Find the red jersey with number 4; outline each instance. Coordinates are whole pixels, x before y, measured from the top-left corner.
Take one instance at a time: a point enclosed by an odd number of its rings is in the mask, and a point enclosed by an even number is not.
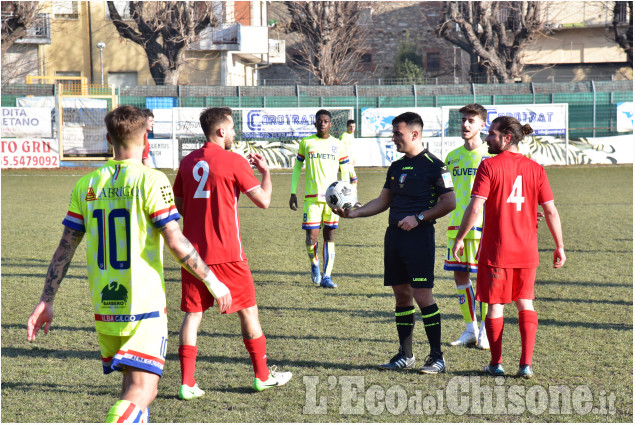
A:
[[[217,264],[244,260],[245,256],[240,237],[240,226],[238,212],[238,201],[240,193],[246,193],[260,186],[247,160],[240,155],[226,150],[214,143],[205,143],[203,147],[188,154],[181,162],[173,188],[175,197],[183,199],[183,232],[207,264]]]
[[[537,226],[537,206],[553,201],[553,195],[544,168],[536,162],[526,158],[521,154],[506,151],[481,163],[478,169],[471,196],[485,199],[483,233],[480,245],[478,260],[480,264],[505,268],[534,268],[538,266]]]

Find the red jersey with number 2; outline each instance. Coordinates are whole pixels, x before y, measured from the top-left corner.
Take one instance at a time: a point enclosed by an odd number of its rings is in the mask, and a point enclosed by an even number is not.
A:
[[[181,162],[173,188],[175,197],[183,199],[183,232],[208,265],[239,261],[245,260],[245,255],[240,236],[240,226],[238,212],[238,201],[240,193],[246,193],[260,186],[247,160],[239,154],[228,151],[213,143],[205,143],[203,147],[188,154]]]
[[[534,268],[538,266],[537,224],[537,206],[553,201],[553,195],[544,168],[536,162],[526,158],[521,154],[506,151],[481,163],[478,169],[472,191],[472,196],[485,199],[483,233],[480,245],[478,260],[480,264],[505,268]]]

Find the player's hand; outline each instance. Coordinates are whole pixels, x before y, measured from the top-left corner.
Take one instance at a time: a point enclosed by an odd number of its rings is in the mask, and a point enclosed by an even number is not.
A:
[[[219,311],[222,313],[228,310],[231,306],[232,302],[232,298],[230,293],[227,294],[216,299],[216,301]]]
[[[38,332],[44,324],[44,333],[47,334],[49,330],[54,314],[52,304],[40,301],[34,309],[27,322],[27,341],[35,341]]]
[[[553,259],[553,267],[556,269],[561,268],[564,264],[566,260],[566,256],[564,250],[564,248],[557,248],[554,250]]]
[[[463,254],[464,246],[464,242],[461,238],[461,240],[456,240],[454,245],[452,251],[453,258],[457,261],[461,261],[460,256],[464,255]]]
[[[297,198],[296,194],[291,194],[290,197],[289,202],[289,206],[291,210],[296,211],[297,209]]]
[[[414,215],[412,216],[408,216],[398,222],[398,227],[402,229],[402,230],[409,231],[413,229],[418,226],[418,223]]]
[[[261,174],[265,173],[268,169],[268,165],[265,158],[262,154],[256,153],[251,153],[247,156],[248,162],[249,160],[250,165],[255,166]]]
[[[337,208],[331,210],[337,215],[343,218],[354,218],[356,217],[355,210],[347,209]]]
[[[544,217],[544,213],[542,211],[538,211],[537,214],[537,222],[543,221],[542,220]]]

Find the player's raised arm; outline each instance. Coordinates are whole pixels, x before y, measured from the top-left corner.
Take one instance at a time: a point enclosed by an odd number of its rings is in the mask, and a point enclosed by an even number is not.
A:
[[[383,188],[378,197],[370,201],[360,208],[354,209],[334,209],[333,212],[342,217],[347,218],[367,217],[375,215],[385,211],[389,208],[392,197],[390,190]]]
[[[204,283],[216,300],[218,304],[219,311],[223,312],[230,308],[232,300],[229,290],[223,283],[218,280],[214,274],[205,263],[191,243],[182,233],[179,226],[175,220],[171,220],[159,229],[165,240],[166,244],[179,264]]]
[[[262,154],[252,153],[247,157],[250,164],[256,167],[262,176],[261,185],[253,190],[247,193],[247,195],[252,201],[256,205],[260,208],[266,209],[270,204],[272,193],[272,185],[270,173],[266,160]]]
[[[53,318],[53,302],[57,291],[63,279],[66,274],[77,247],[81,242],[85,232],[80,231],[64,226],[63,235],[51,260],[48,270],[43,291],[39,302],[30,316],[27,322],[27,341],[34,341],[40,328],[45,324],[44,333],[47,334]]]

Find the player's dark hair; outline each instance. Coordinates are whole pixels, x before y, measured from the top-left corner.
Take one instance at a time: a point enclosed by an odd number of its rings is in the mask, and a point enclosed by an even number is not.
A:
[[[473,104],[468,104],[459,109],[459,113],[464,114],[470,114],[477,115],[481,118],[484,123],[487,119],[487,110],[481,105],[477,103],[471,103]]]
[[[317,121],[318,116],[323,115],[325,115],[329,117],[329,118],[333,118],[332,117],[331,113],[327,110],[323,109],[319,109],[321,110],[318,110],[315,116]]]
[[[202,112],[199,118],[202,130],[206,138],[209,138],[215,129],[222,123],[228,120],[228,117],[232,117],[232,112],[231,108],[227,107],[216,107],[214,108],[208,108]]]
[[[405,112],[395,117],[392,121],[393,127],[400,123],[405,123],[409,127],[415,126],[423,129],[423,122],[421,117],[419,114],[412,112]]]
[[[356,124],[356,121],[353,119],[351,119],[346,122],[346,126],[349,126],[351,124]]]
[[[154,115],[151,109],[145,108],[141,110],[145,115],[147,118],[152,117],[154,118]]]
[[[522,125],[516,118],[508,116],[500,116],[492,121],[490,128],[496,125],[495,130],[504,135],[511,134],[511,143],[516,145],[523,140],[525,136],[533,133],[532,127],[528,124]]]
[[[104,119],[107,131],[113,144],[123,144],[143,135],[146,131],[146,127],[147,119],[145,115],[139,108],[128,105],[122,105],[107,113]]]

